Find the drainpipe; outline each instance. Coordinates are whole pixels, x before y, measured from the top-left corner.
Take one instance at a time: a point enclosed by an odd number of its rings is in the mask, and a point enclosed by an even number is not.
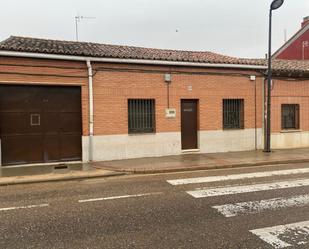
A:
[[[255,149],[256,151],[258,147],[257,144],[257,81],[255,77],[254,84],[254,86],[255,90],[254,88],[255,101],[254,99],[255,103]]]
[[[91,62],[92,61],[88,60],[86,62],[88,70],[88,81],[89,99],[89,153],[88,151],[89,157],[88,159],[90,162],[93,161],[93,129],[94,120],[93,107],[93,74],[92,69]]]

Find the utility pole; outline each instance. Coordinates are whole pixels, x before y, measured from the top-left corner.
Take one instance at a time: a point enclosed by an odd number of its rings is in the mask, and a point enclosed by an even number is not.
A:
[[[75,16],[75,29],[76,37],[76,41],[79,41],[79,31],[78,27],[79,29],[78,24],[79,22],[84,19],[94,19],[97,17],[82,16],[78,14],[79,15]]]
[[[266,129],[266,135],[264,148],[264,152],[270,153],[271,151],[271,93],[272,73],[272,64],[271,66],[272,60],[272,54],[271,50],[272,40],[272,11],[280,8],[284,2],[284,0],[273,0],[270,7],[269,14],[269,28],[268,35],[269,33],[268,42],[268,61],[267,82],[267,108]]]

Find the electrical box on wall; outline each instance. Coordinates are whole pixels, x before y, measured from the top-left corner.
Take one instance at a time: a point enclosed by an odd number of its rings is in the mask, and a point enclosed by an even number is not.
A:
[[[256,76],[254,75],[250,75],[250,81],[255,81],[256,80]]]
[[[176,116],[176,109],[174,108],[167,108],[166,111],[165,115],[167,119],[168,118],[175,118]]]
[[[171,83],[172,79],[171,74],[165,74],[164,77],[165,82],[170,83]]]

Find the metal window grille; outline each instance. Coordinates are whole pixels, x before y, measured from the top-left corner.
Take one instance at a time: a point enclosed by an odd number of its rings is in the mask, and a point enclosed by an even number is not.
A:
[[[243,129],[244,127],[244,100],[242,99],[224,99],[223,102],[223,129]]]
[[[282,104],[281,109],[281,117],[282,121],[281,123],[282,129],[299,129],[299,104]]]
[[[129,133],[150,133],[155,132],[155,100],[151,99],[129,99],[128,102],[128,123]]]

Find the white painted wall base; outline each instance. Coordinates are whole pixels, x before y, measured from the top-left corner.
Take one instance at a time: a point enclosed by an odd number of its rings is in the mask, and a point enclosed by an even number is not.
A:
[[[243,129],[241,130],[228,130],[206,131],[199,131],[200,145],[200,151],[203,153],[229,152],[238,151],[242,151],[255,150],[256,144],[258,149],[262,149],[262,129],[257,129],[255,132],[255,129]],[[255,137],[257,141],[255,143]]]
[[[89,160],[89,136],[82,136],[82,161],[84,162],[88,162]]]
[[[94,152],[93,153],[95,161],[113,160],[122,159],[163,156],[181,154],[181,140],[180,133],[176,132],[171,132],[167,133],[146,134],[134,135],[114,135],[98,136],[94,136],[93,143]],[[88,137],[83,137],[83,161],[88,161]]]
[[[132,135],[116,135],[94,136],[94,151],[93,153],[95,161],[100,161],[147,157],[153,157],[182,154],[181,145],[181,132],[168,132],[166,133]],[[201,131],[198,135],[199,153],[206,153],[223,152],[236,151],[255,150],[255,129],[244,129],[246,130],[220,131]],[[88,162],[88,148],[89,138],[85,135],[82,140],[83,148],[83,161]],[[262,148],[262,129],[257,129],[257,141],[258,149]]]
[[[273,149],[279,149],[296,148],[300,148],[309,147],[309,131],[303,132],[305,131],[297,131],[293,132],[288,132],[278,133],[272,134],[271,139],[271,144]]]

